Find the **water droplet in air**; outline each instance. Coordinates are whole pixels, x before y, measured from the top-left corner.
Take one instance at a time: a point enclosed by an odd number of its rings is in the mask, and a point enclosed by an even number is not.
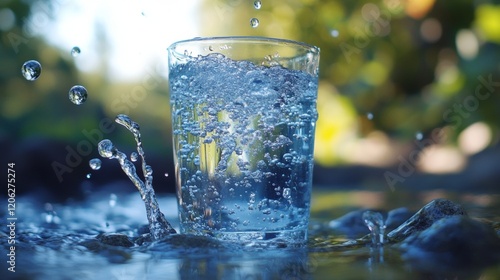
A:
[[[91,168],[91,169],[95,170],[99,170],[101,167],[101,160],[97,158],[96,158],[89,160],[89,165]]]
[[[416,140],[420,140],[419,141],[423,139],[423,133],[421,132],[417,132],[415,135]]]
[[[256,9],[260,9],[262,5],[262,4],[260,0],[256,0],[255,2],[254,0],[254,8]]]
[[[86,100],[88,95],[87,92],[86,88],[80,85],[74,85],[69,91],[69,100],[73,103],[77,105],[79,105],[83,104]]]
[[[250,21],[250,23],[251,27],[255,28],[258,27],[259,23],[259,20],[256,18],[252,18]]]
[[[136,162],[138,160],[138,156],[137,152],[132,152],[130,156],[130,160],[133,162]]]
[[[77,46],[73,47],[71,50],[71,54],[73,57],[77,57],[81,52],[80,48]]]
[[[112,142],[108,139],[105,139],[98,143],[98,150],[100,155],[105,158],[110,158],[114,157],[117,151]]]
[[[370,112],[366,114],[366,117],[370,120],[372,120],[374,117],[373,113]]]
[[[335,38],[339,36],[339,31],[335,29],[334,29],[330,31],[330,35],[333,37],[335,37]]]
[[[86,176],[87,179],[90,179],[92,175],[91,173],[88,173]]]
[[[165,173],[164,176],[167,177],[170,175],[167,173]]]
[[[23,64],[21,71],[26,80],[33,81],[37,79],[40,75],[42,70],[41,65],[38,61],[34,60],[29,60]]]

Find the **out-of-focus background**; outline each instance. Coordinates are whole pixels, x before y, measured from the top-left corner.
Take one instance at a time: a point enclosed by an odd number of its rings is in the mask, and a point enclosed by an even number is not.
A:
[[[103,160],[101,171],[90,170],[88,160],[99,157],[96,143],[105,138],[111,139],[120,150],[130,154],[136,148],[133,138],[124,128],[109,124],[117,114],[127,114],[140,124],[147,158],[155,171],[154,184],[157,191],[174,192],[174,186],[167,76],[166,48],[175,41],[201,36],[251,35],[284,38],[306,42],[321,48],[320,80],[318,103],[319,116],[315,144],[315,185],[324,188],[362,189],[392,192],[402,189],[418,190],[441,189],[476,192],[498,192],[497,184],[500,178],[500,151],[498,146],[500,122],[500,1],[388,0],[358,1],[293,0],[289,1],[263,0],[258,10],[253,1],[233,0],[166,1],[138,0],[117,1],[49,0],[31,1],[0,0],[0,151],[4,164],[16,162],[18,193],[35,192],[62,200],[70,198],[78,199],[110,182],[127,180],[115,161]],[[22,63],[33,58],[41,63],[42,73],[36,81],[25,80],[21,73]],[[88,99],[82,106],[70,103],[67,91],[74,85],[83,85],[88,91]],[[251,18],[259,19],[257,28],[250,25]],[[71,54],[75,46],[81,51]]]

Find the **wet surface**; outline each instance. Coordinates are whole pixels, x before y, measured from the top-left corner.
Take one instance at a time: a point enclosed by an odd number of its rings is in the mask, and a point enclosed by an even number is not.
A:
[[[331,221],[355,210],[368,209],[378,211],[387,217],[387,211],[405,206],[410,212],[415,213],[428,202],[438,197],[446,198],[460,204],[470,217],[494,228],[498,237],[499,208],[498,195],[492,194],[488,195],[436,192],[421,193],[417,195],[359,191],[337,192],[318,189],[313,197],[311,228],[308,246],[301,248],[291,248],[285,244],[276,244],[245,246],[219,242],[210,238],[180,235],[173,235],[159,241],[151,242],[146,233],[148,229],[145,208],[138,194],[111,194],[105,191],[94,194],[83,203],[52,204],[38,201],[35,197],[18,197],[16,232],[16,273],[2,274],[14,279],[155,279],[159,278],[180,279],[498,279],[500,275],[500,266],[498,262],[487,265],[479,262],[453,267],[436,257],[432,267],[421,265],[418,261],[405,259],[401,247],[396,244],[386,244],[382,246],[372,246],[368,228],[356,227],[347,234],[331,227]],[[175,198],[171,196],[162,196],[159,202],[167,219],[177,228]],[[2,229],[2,239],[6,239],[9,233],[7,229]],[[7,265],[4,261],[2,270],[7,271]],[[6,213],[2,213],[2,221],[6,219]],[[8,248],[4,242],[3,250]]]

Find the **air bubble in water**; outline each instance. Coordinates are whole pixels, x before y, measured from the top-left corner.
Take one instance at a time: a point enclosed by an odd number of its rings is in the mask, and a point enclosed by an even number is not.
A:
[[[81,52],[80,48],[77,46],[73,47],[71,50],[71,54],[73,57],[77,57]]]
[[[132,152],[130,155],[130,159],[132,162],[136,162],[137,161],[139,156],[138,156],[137,152]]]
[[[99,170],[101,167],[101,160],[97,158],[96,158],[89,160],[89,165],[91,168],[91,169],[95,170]]]
[[[262,6],[262,4],[260,0],[256,0],[255,2],[254,0],[254,8],[256,9],[260,9]]]
[[[291,197],[291,189],[289,188],[284,188],[283,191],[283,197],[286,199],[290,199]]]
[[[256,18],[252,18],[250,21],[250,23],[251,27],[255,28],[258,27],[259,23],[259,20]]]
[[[84,103],[87,99],[88,94],[86,88],[80,85],[74,85],[69,91],[69,100],[73,103],[77,105],[80,105]]]
[[[23,75],[26,80],[33,81],[37,79],[40,75],[42,70],[41,65],[38,61],[34,60],[29,60],[24,63],[21,70]]]
[[[109,205],[112,209],[116,204],[117,200],[118,199],[116,194],[112,193],[110,195],[109,201]]]

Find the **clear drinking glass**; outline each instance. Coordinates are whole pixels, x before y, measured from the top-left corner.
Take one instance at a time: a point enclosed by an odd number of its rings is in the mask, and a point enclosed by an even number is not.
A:
[[[318,82],[319,48],[302,43],[287,40],[259,37],[220,37],[216,38],[198,38],[174,43],[168,48],[170,103],[171,107],[176,184],[181,233],[210,236],[223,240],[247,243],[273,241],[297,244],[304,244],[307,238],[312,182],[314,137],[317,114],[316,106]]]

